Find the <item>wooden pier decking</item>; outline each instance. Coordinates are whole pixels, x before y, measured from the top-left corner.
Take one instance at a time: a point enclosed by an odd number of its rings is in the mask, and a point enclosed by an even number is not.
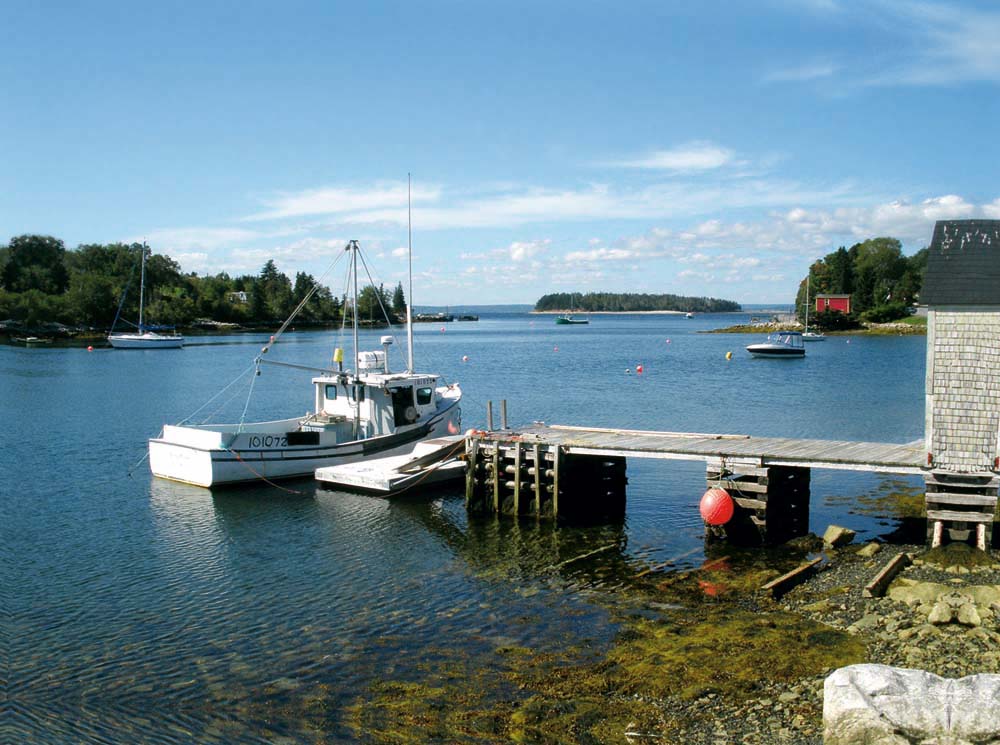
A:
[[[725,526],[707,527],[708,535],[743,541],[780,541],[808,531],[810,473],[813,468],[849,470],[913,475],[926,474],[923,440],[905,444],[835,441],[765,437],[745,435],[647,431],[536,424],[524,427],[466,433],[466,503],[470,511],[556,519],[605,519],[625,514],[626,458],[645,458],[705,461],[707,486],[726,489],[734,504],[734,517]]]
[[[759,467],[780,466],[834,469],[919,475],[924,473],[925,454],[923,439],[905,444],[760,437],[745,435],[666,432],[536,424],[514,430],[476,433],[482,441],[494,440],[507,442],[518,439],[527,444],[537,442],[560,447],[565,454],[598,455],[685,460],[729,459],[748,466],[752,459]]]

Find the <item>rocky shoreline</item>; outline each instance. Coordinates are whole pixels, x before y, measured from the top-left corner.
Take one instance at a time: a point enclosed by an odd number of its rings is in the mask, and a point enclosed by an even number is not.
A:
[[[828,561],[820,572],[776,601],[759,600],[761,612],[771,607],[808,618],[834,630],[847,632],[864,644],[864,662],[924,670],[948,678],[1000,671],[1000,565],[996,557],[959,544],[929,552],[923,546],[869,544],[827,550]],[[779,742],[820,744],[823,740],[823,683],[832,668],[788,684],[763,679],[754,697],[736,704],[709,693],[686,706],[684,719],[697,723],[678,732],[678,742],[761,744]],[[865,597],[862,590],[894,555],[906,552],[914,562],[893,581],[885,597]]]

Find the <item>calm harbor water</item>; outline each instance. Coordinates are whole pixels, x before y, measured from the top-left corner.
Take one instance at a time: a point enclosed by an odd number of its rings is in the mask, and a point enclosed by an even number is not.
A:
[[[3,417],[0,593],[6,717],[0,720],[0,742],[356,741],[365,737],[346,713],[377,680],[418,680],[443,646],[460,651],[465,664],[477,665],[500,647],[519,645],[555,650],[568,645],[599,648],[615,631],[591,593],[614,586],[618,575],[672,559],[677,570],[698,565],[704,556],[697,501],[705,487],[702,463],[630,461],[627,515],[619,525],[568,527],[467,517],[459,489],[392,501],[317,489],[310,481],[215,492],[153,480],[143,459],[146,439],[198,409],[247,368],[265,336],[197,337],[181,352],[0,348],[0,413]],[[417,326],[416,366],[462,384],[465,427],[484,427],[486,401],[507,399],[511,424],[533,421],[612,427],[906,442],[923,436],[924,337],[838,337],[810,346],[805,360],[754,360],[742,349],[758,336],[697,334],[747,319],[743,316],[594,316],[588,326],[556,326],[550,316],[486,315],[479,322]],[[820,532],[831,520],[854,527],[866,539],[895,529],[891,514],[857,514],[853,500],[915,484],[909,479],[817,470],[813,474],[811,528]],[[308,374],[265,367],[249,406],[248,420],[289,416],[312,407]],[[336,333],[289,333],[271,353],[277,359],[321,367],[331,358]],[[243,412],[251,376],[245,376],[201,412],[232,420]],[[364,333],[363,348],[377,348],[379,332]],[[392,362],[402,368],[405,338],[400,338]],[[599,547],[607,549],[587,560],[565,563]]]

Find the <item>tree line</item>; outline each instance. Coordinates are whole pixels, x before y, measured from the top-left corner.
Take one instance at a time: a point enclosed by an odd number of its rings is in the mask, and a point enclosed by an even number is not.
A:
[[[141,243],[83,244],[69,251],[62,241],[51,236],[25,235],[12,238],[6,246],[0,246],[0,320],[9,320],[28,328],[56,322],[71,326],[108,330],[119,312],[125,326],[138,320],[141,251],[147,250]],[[191,326],[204,321],[273,326],[287,318],[317,283],[312,275],[299,271],[293,279],[279,271],[273,260],[269,260],[256,275],[231,276],[225,272],[206,276],[183,272],[177,262],[165,255],[147,253],[145,315],[147,323],[177,326]],[[368,285],[359,291],[358,310],[360,319],[377,322],[385,319],[383,308],[397,319],[405,315],[405,296],[400,282],[392,294],[381,286]],[[328,287],[320,286],[297,316],[296,323],[338,323],[352,311],[350,300],[334,296]]]
[[[846,248],[842,246],[812,264],[807,277],[802,279],[796,297],[796,306],[800,320],[804,320],[805,310],[808,303],[810,312],[809,324],[822,328],[842,328],[857,324],[858,320],[873,322],[887,322],[907,316],[914,302],[918,299],[926,270],[928,249],[924,248],[909,257],[903,255],[900,241],[889,236],[869,239]],[[832,310],[816,314],[814,297],[818,294],[850,294],[852,312],[848,317]],[[807,283],[809,296],[807,302]]]
[[[728,312],[741,310],[741,305],[733,301],[704,297],[689,297],[670,294],[599,293],[556,293],[544,295],[535,304],[535,311],[610,312],[677,311],[688,312]]]

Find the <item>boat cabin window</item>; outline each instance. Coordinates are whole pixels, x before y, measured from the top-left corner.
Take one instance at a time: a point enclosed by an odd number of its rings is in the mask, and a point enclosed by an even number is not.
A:
[[[355,385],[350,387],[350,396],[352,401],[363,402],[365,401],[365,386],[361,385]]]
[[[337,386],[334,384],[326,384],[325,387],[325,393],[324,391],[325,398],[329,401],[335,400],[337,397]]]
[[[426,405],[431,403],[433,398],[433,388],[428,387],[417,388],[416,395],[416,400],[418,405]]]

